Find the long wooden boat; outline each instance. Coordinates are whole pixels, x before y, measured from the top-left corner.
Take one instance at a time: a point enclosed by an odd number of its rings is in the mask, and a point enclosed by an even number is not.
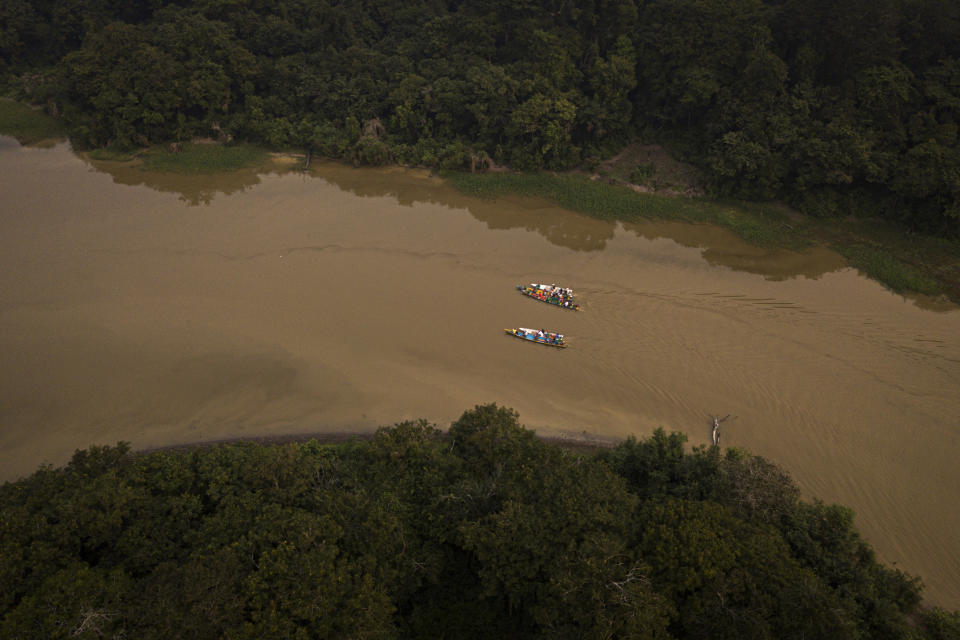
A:
[[[505,329],[506,332],[518,338],[549,346],[560,348],[566,348],[567,344],[565,343],[563,334],[535,330],[521,327],[514,329]]]
[[[524,295],[562,308],[574,310],[580,310],[580,305],[575,300],[572,290],[568,288],[542,284],[533,283],[528,285],[517,285],[517,289]]]

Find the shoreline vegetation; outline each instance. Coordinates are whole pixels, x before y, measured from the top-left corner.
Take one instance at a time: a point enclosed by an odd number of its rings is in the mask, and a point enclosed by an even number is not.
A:
[[[577,174],[451,173],[442,174],[463,193],[486,198],[512,194],[535,196],[550,200],[562,207],[601,219],[634,222],[655,219],[716,225],[728,229],[754,246],[800,250],[820,245],[835,249],[852,266],[896,293],[917,293],[932,297],[942,296],[960,305],[960,240],[910,232],[886,221],[849,218],[832,220],[805,216],[782,204],[714,199],[698,196],[635,192],[637,184],[611,183],[601,176],[592,178]]]
[[[211,141],[184,143],[172,143],[166,147],[160,146],[131,151],[108,149],[95,149],[85,153],[93,160],[116,162],[130,162],[139,161],[144,171],[149,171],[188,174],[213,174],[247,168],[262,166],[269,155],[267,150],[251,144],[221,144]]]
[[[0,135],[6,135],[14,137],[23,145],[41,146],[52,141],[66,137],[66,131],[58,120],[46,114],[42,109],[8,98],[0,97]]]
[[[0,485],[0,553],[5,560],[0,576],[0,634],[4,637],[414,637],[503,638],[574,637],[700,638],[704,637],[947,640],[960,632],[960,612],[923,604],[921,580],[881,563],[854,527],[854,513],[846,507],[802,500],[794,481],[780,468],[741,449],[686,445],[686,435],[658,430],[645,440],[543,439],[521,425],[516,411],[490,403],[468,410],[445,431],[423,420],[398,423],[369,434],[325,434],[322,441],[305,434],[248,441],[201,443],[133,452],[126,443],[78,450],[64,468],[43,467],[27,478]]]
[[[630,145],[593,171],[523,173],[500,169],[482,172],[442,171],[438,173],[463,194],[487,199],[510,194],[545,198],[566,209],[597,218],[625,222],[664,220],[723,226],[754,246],[799,250],[821,244],[838,252],[854,267],[896,293],[941,297],[960,305],[960,240],[907,230],[900,225],[879,219],[825,219],[804,215],[780,203],[708,198],[697,184],[694,169],[677,162],[664,153],[640,157],[630,151],[641,145]],[[265,147],[249,144],[223,144],[210,139],[127,150],[100,148],[85,152],[94,161],[140,162],[144,170],[190,174],[212,174],[263,165],[271,152]],[[58,121],[25,104],[0,98],[0,133],[15,137],[23,144],[41,144],[66,135]]]

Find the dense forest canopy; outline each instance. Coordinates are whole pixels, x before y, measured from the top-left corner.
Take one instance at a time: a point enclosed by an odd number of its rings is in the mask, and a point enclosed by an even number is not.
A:
[[[921,612],[919,581],[880,564],[854,529],[852,512],[844,507],[801,501],[793,481],[775,466],[741,451],[699,447],[687,453],[682,435],[658,431],[647,441],[628,440],[612,450],[578,452],[539,440],[506,408],[484,404],[464,413],[445,433],[421,420],[379,430],[371,440],[324,445],[315,441],[269,446],[244,443],[132,455],[125,444],[78,451],[63,469],[43,468],[29,478],[0,487],[0,631],[2,638],[514,638],[947,639],[960,632],[960,614],[936,609]]]
[[[208,136],[314,149],[323,154],[367,164],[396,162],[471,169],[494,162],[518,169],[562,169],[591,164],[636,137],[665,141],[701,168],[714,193],[757,199],[781,198],[814,215],[867,214],[950,234],[960,233],[960,3],[952,0],[378,0],[5,0],[0,6],[0,73],[20,96],[47,105],[65,121],[76,146],[136,146]]]

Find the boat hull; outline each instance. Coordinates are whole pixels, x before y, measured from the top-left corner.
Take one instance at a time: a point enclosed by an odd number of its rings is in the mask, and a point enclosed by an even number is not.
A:
[[[507,328],[505,332],[519,339],[556,348],[566,348],[567,344],[563,342],[559,342],[551,341],[547,338],[540,338],[536,333],[521,329],[511,329]]]

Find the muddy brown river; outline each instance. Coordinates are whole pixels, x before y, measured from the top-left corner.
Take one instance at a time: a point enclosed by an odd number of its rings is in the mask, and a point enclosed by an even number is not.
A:
[[[579,216],[538,200],[509,198],[492,201],[466,198],[426,172],[399,169],[363,170],[321,163],[305,174],[289,163],[213,177],[152,174],[124,164],[90,162],[61,145],[46,149],[24,148],[8,137],[0,142],[0,481],[22,477],[43,463],[64,464],[76,448],[127,440],[137,449],[228,438],[323,432],[359,432],[421,416],[444,427],[474,404],[492,402],[516,408],[523,423],[544,435],[648,436],[656,427],[685,432],[693,445],[709,443],[711,415],[733,416],[722,425],[722,443],[762,455],[789,470],[807,496],[849,505],[856,511],[856,524],[884,561],[923,578],[927,600],[952,609],[960,607],[960,309],[934,300],[904,298],[863,277],[826,249],[801,253],[753,249],[722,229],[676,223],[614,224]],[[575,287],[586,309],[567,312],[521,297],[514,285],[544,281]],[[521,342],[503,331],[515,325],[565,332],[570,348],[559,350]]]

